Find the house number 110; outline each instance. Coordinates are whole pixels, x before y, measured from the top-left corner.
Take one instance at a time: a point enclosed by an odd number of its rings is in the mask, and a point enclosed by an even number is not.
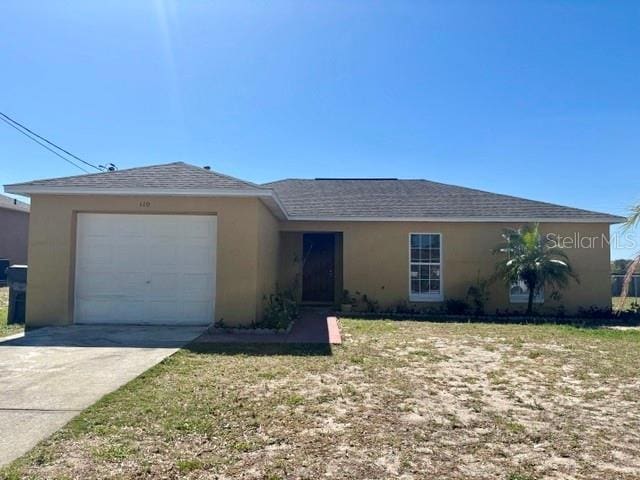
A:
[[[145,208],[150,207],[151,204],[150,201],[140,201],[139,203],[139,207],[143,207]]]

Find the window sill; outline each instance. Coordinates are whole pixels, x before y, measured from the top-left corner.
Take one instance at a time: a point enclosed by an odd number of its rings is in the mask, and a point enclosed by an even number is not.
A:
[[[410,294],[409,298],[410,302],[442,302],[444,299],[443,295],[441,294],[426,295]]]

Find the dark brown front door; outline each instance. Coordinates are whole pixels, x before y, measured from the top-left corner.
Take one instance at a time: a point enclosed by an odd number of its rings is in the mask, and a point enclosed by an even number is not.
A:
[[[303,261],[302,300],[310,302],[333,302],[335,289],[335,235],[323,233],[319,234],[303,234]]]

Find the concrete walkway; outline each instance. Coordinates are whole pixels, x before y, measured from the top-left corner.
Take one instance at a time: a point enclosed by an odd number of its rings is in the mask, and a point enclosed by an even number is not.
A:
[[[312,308],[308,307],[301,310],[300,317],[294,324],[290,332],[286,334],[267,334],[235,333],[220,331],[208,332],[198,338],[197,342],[210,343],[269,343],[300,344],[317,344],[332,345],[341,343],[341,337],[336,317],[328,316],[329,312],[326,308]]]
[[[204,327],[109,326],[88,326],[74,325],[66,327],[48,327],[31,331],[26,334],[10,337],[0,343],[0,465],[6,464],[30,450],[37,443],[64,425],[73,417],[108,393],[128,382],[176,351],[202,333]]]

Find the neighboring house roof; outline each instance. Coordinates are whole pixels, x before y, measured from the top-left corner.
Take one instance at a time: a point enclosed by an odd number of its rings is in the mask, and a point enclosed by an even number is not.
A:
[[[614,223],[625,221],[622,217],[504,195],[424,180],[372,179],[287,179],[263,185],[274,189],[286,209],[290,220],[320,219],[327,220],[396,220],[400,219],[462,221],[546,221],[607,222]]]
[[[29,213],[30,209],[29,204],[25,203],[13,198],[4,195],[0,195],[0,209],[4,209]]]
[[[92,174],[33,181],[5,186],[5,191],[24,195],[37,194],[175,195],[206,196],[258,196],[280,219],[299,220],[399,221],[404,220],[427,221],[493,221],[508,222],[531,221],[619,223],[626,219],[621,217],[450,185],[423,180],[373,179],[322,179],[310,180],[290,179],[259,185],[181,162]]]

